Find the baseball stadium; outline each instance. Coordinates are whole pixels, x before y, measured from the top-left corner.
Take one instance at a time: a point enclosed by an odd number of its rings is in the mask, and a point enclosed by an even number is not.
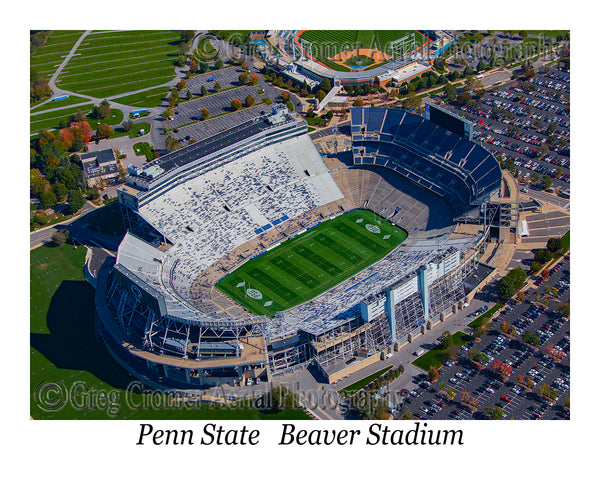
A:
[[[514,235],[514,221],[510,222],[510,205],[515,204],[496,158],[487,150],[469,139],[467,121],[452,118],[459,128],[448,130],[432,115],[421,116],[402,109],[351,108],[351,146],[347,162],[333,165],[319,152],[307,132],[306,123],[288,112],[285,105],[274,105],[272,110],[229,130],[197,142],[139,167],[129,167],[126,185],[118,190],[119,206],[128,231],[120,244],[116,258],[108,258],[99,270],[96,294],[96,328],[111,354],[125,369],[152,388],[198,389],[225,384],[234,386],[258,379],[265,381],[312,364],[329,374],[355,358],[372,358],[410,341],[431,325],[461,307],[469,291],[466,280],[478,267],[481,248],[492,227]]]

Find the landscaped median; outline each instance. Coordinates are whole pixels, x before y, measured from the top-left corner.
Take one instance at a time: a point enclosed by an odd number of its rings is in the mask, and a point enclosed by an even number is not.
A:
[[[505,306],[505,303],[497,303],[490,309],[476,318],[475,320],[468,324],[468,326],[474,329],[478,327],[482,327],[489,322],[494,314],[499,310]]]
[[[471,336],[461,331],[459,331],[449,336],[449,341],[445,345],[441,343],[430,350],[411,363],[428,373],[432,365],[435,369],[439,369],[445,360],[449,359],[461,346],[467,343],[471,340]]]

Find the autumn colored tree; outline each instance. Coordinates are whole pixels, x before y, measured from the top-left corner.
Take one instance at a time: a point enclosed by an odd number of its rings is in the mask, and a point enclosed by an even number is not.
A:
[[[198,71],[198,64],[195,60],[191,60],[190,63],[190,71],[193,73],[197,73]]]
[[[174,111],[172,107],[168,107],[163,111],[162,115],[165,120],[168,121],[173,117]]]
[[[181,79],[181,80],[177,82],[176,87],[178,91],[181,91],[186,88],[186,84],[187,86],[185,79]]]
[[[439,372],[432,364],[429,369],[428,376],[428,377],[431,382],[436,382],[439,377]]]
[[[113,133],[113,130],[111,126],[104,124],[99,124],[97,128],[97,130],[96,135],[98,139],[106,139],[110,138]]]
[[[463,391],[462,393],[461,391],[460,398],[462,403],[468,404],[470,400],[470,395],[468,391]]]
[[[245,97],[245,105],[248,107],[252,106],[255,102],[255,100],[253,96],[249,94]]]
[[[59,140],[64,145],[67,150],[71,148],[73,144],[74,136],[72,131],[68,129],[64,128],[59,131],[58,141]]]
[[[530,390],[535,385],[533,380],[531,378],[527,378],[526,381],[526,385]]]
[[[247,72],[244,72],[240,74],[238,78],[239,82],[243,85],[247,84],[249,79],[249,76]]]
[[[548,269],[546,267],[541,273],[542,276],[544,280],[547,280],[549,276],[550,273]]]
[[[51,144],[55,142],[56,138],[53,133],[46,131],[42,131],[40,134],[38,141],[38,145],[40,149],[45,145]]]
[[[517,383],[522,385],[523,384],[525,379],[523,375],[519,374],[518,376],[517,374],[516,381]]]
[[[202,120],[206,120],[210,115],[210,113],[208,109],[204,107],[204,108],[201,109],[201,114],[200,112],[201,118]]]
[[[241,107],[242,109],[242,103],[239,99],[235,98],[231,101],[231,107],[235,110],[239,110]]]
[[[516,298],[518,302],[523,302],[525,298],[525,294],[523,290],[519,290],[517,293],[517,297]]]
[[[506,334],[507,333],[508,333],[510,329],[510,325],[507,321],[503,321],[501,324],[501,331]]]
[[[249,81],[251,85],[255,86],[258,84],[259,80],[259,78],[257,74],[256,73],[252,73],[249,78]]]
[[[89,143],[91,139],[92,135],[92,130],[87,120],[82,122],[72,122],[69,126],[69,128],[73,134],[74,138],[81,140],[85,144]]]

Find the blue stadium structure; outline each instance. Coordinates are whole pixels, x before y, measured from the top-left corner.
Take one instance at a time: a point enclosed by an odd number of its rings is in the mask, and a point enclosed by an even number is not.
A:
[[[354,357],[353,367],[372,361],[390,349],[399,347],[460,306],[468,292],[465,280],[477,267],[486,228],[473,235],[455,235],[456,217],[485,202],[501,188],[502,173],[495,158],[479,146],[404,110],[371,108],[351,110],[353,165],[329,169],[307,134],[306,124],[289,114],[283,105],[274,107],[273,112],[158,159],[142,168],[130,168],[126,184],[118,192],[122,214],[128,229],[115,258],[106,260],[99,271],[96,292],[97,329],[115,360],[151,388],[200,389],[220,384],[241,385],[258,378],[265,380],[313,364],[334,382]],[[381,260],[307,302],[267,318],[256,316],[213,286],[241,264],[320,223],[355,208],[367,208],[407,231],[410,237]]]
[[[457,215],[483,200],[489,200],[492,192],[498,190],[502,176],[499,164],[492,154],[480,146],[440,127],[422,117],[403,110],[372,108],[356,108],[351,110],[353,153],[355,165],[375,165],[392,169],[419,185],[445,198],[453,208]]]

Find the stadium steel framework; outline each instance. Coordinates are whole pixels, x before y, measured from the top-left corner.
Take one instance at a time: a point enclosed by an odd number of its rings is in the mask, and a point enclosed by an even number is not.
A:
[[[181,185],[240,157],[290,138],[306,135],[306,126],[280,109],[274,109],[273,113],[238,128],[161,158],[141,170],[131,170],[125,187],[119,190],[119,200],[129,232],[121,244],[117,258],[105,261],[99,272],[96,293],[97,331],[116,360],[131,373],[153,388],[198,389],[221,384],[240,385],[253,378],[268,379],[315,362],[325,369],[342,359],[375,355],[390,348],[397,348],[459,307],[465,296],[464,280],[476,267],[487,232],[462,243],[423,247],[422,255],[407,270],[395,269],[394,259],[411,258],[412,247],[401,245],[380,262],[388,262],[390,275],[372,284],[362,280],[357,283],[366,294],[358,301],[338,308],[332,318],[320,318],[318,314],[306,321],[300,318],[305,313],[300,306],[269,318],[253,316],[238,305],[241,315],[231,316],[200,307],[175,289],[160,273],[174,260],[167,256],[173,248],[161,225],[151,225],[138,214],[139,206],[163,195],[176,185]],[[382,177],[399,175],[449,201],[456,217],[487,200],[500,188],[501,172],[495,158],[479,146],[446,131],[419,116],[400,110],[370,108],[351,110],[354,169],[369,166]],[[394,211],[395,205],[379,205],[382,210]],[[426,232],[415,232],[415,238],[425,238]],[[154,281],[148,272],[160,272]],[[339,301],[324,294],[325,301]],[[295,315],[300,316],[297,323],[290,323]],[[346,210],[336,207],[337,215]]]

